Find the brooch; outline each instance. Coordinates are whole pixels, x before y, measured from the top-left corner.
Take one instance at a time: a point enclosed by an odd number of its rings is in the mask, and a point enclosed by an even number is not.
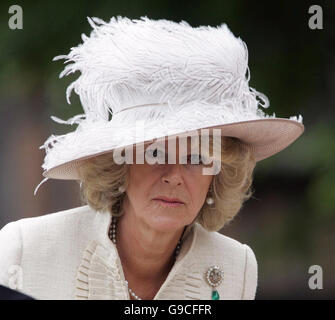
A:
[[[206,273],[206,279],[208,283],[212,288],[212,300],[219,300],[220,298],[219,294],[217,290],[214,289],[221,284],[223,280],[223,271],[219,268],[221,267],[214,265],[216,266],[211,266]]]

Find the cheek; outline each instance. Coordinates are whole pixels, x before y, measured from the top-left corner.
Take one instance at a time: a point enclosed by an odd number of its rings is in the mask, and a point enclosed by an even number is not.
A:
[[[208,192],[209,187],[212,181],[212,176],[208,176],[201,175],[197,176],[194,182],[191,186],[192,190],[192,196],[196,201],[198,203],[202,206]]]
[[[196,184],[196,183],[190,188],[192,188],[191,191],[193,202],[198,208],[202,206],[205,199],[207,193],[207,189],[205,185]]]
[[[150,191],[155,180],[155,175],[153,171],[149,169],[144,165],[135,165],[130,168],[129,175],[129,183],[127,193],[129,198],[134,201],[142,203],[150,196]]]

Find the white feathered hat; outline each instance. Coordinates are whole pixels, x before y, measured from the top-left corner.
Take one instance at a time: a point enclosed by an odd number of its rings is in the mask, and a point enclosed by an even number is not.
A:
[[[42,167],[45,179],[35,188],[35,193],[41,184],[49,178],[62,179],[78,179],[77,169],[84,159],[138,143],[204,128],[221,128],[222,135],[236,137],[253,150],[257,162],[284,149],[299,137],[303,132],[302,116],[293,116],[288,119],[267,115],[261,109],[270,106],[267,97],[249,86],[248,50],[246,45],[240,38],[236,38],[225,23],[217,27],[203,26],[192,28],[185,20],[178,23],[164,19],[154,20],[143,16],[138,20],[132,20],[125,17],[117,16],[106,22],[98,18],[87,18],[93,29],[89,37],[82,34],[83,43],[71,48],[70,54],[57,56],[53,60],[66,59],[65,63],[70,62],[60,74],[60,78],[76,71],[81,71],[80,76],[68,86],[66,93],[68,103],[73,88],[79,96],[84,112],[65,121],[55,117],[51,117],[55,122],[79,126],[74,131],[63,135],[51,135],[40,148],[45,148],[46,154]]]

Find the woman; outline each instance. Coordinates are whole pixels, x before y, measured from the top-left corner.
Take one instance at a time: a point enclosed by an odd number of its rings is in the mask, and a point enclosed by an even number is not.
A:
[[[266,97],[248,85],[249,77],[247,61],[248,57],[245,43],[231,33],[227,26],[193,28],[185,22],[177,23],[165,20],[151,20],[145,17],[135,21],[119,17],[107,23],[97,18],[88,19],[93,28],[90,38],[82,34],[83,44],[72,48],[68,55],[54,58],[65,58],[73,62],[66,66],[61,76],[80,70],[81,76],[70,85],[67,91],[68,103],[72,88],[79,95],[85,112],[66,121],[53,117],[59,123],[78,124],[76,131],[60,136],[52,136],[45,142],[44,181],[50,178],[78,180],[85,205],[40,217],[25,219],[7,224],[0,232],[0,283],[40,299],[255,299],[257,284],[257,261],[251,248],[217,232],[234,217],[251,194],[252,174],[256,163],[284,149],[303,133],[302,116],[285,119],[265,115],[259,107],[259,99],[263,101],[262,108],[269,105]]]

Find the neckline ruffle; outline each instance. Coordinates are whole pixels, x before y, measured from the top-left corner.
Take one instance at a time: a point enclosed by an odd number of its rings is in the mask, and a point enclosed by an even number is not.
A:
[[[77,273],[75,295],[75,299],[104,300],[129,300],[130,298],[120,259],[115,245],[109,239],[108,243],[102,244],[100,241],[92,240],[85,249]],[[183,237],[184,241],[175,263],[169,273],[163,284],[155,296],[153,300],[166,300],[164,299],[183,300],[187,299],[196,300],[201,300],[200,289],[203,278],[196,268],[196,260],[193,253],[194,244],[196,239],[195,223],[187,227]]]

